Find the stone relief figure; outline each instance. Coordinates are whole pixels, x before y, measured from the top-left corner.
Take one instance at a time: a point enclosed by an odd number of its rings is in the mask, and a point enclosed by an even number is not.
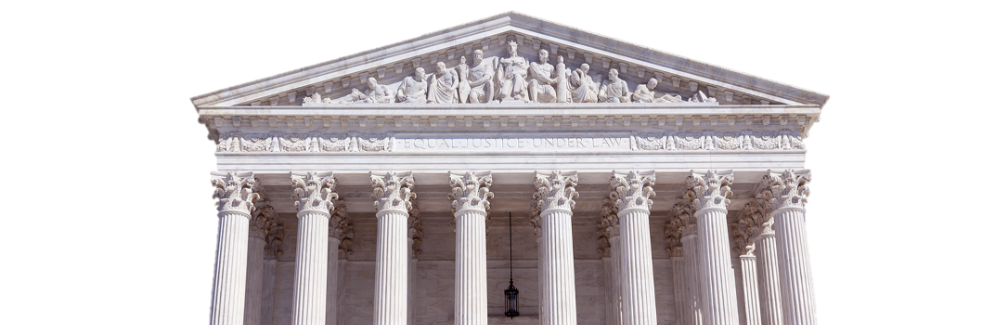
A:
[[[425,72],[423,68],[420,67],[416,69],[414,78],[410,76],[405,78],[400,84],[396,95],[398,102],[403,103],[427,103],[426,96],[427,86]]]
[[[459,78],[456,70],[447,68],[444,62],[437,62],[437,71],[429,77],[427,103],[453,103],[457,102],[457,87]]]
[[[466,63],[466,56],[461,56],[460,60],[460,64],[455,67],[456,70],[459,77],[459,83],[457,88],[458,94],[459,103],[466,103],[468,99],[471,87],[468,80],[469,76],[469,67]]]
[[[530,64],[529,73],[532,77],[528,84],[529,97],[535,102],[540,103],[553,103],[557,102],[557,95],[556,90],[553,86],[557,81],[554,72],[554,66],[548,63],[549,53],[544,49],[539,51],[539,62],[534,62]]]
[[[636,103],[651,103],[657,100],[656,96],[656,92],[652,90],[658,85],[657,79],[651,77],[646,84],[642,84],[638,85],[636,89],[632,95],[632,101]]]
[[[495,86],[493,78],[495,75],[495,70],[492,62],[488,62],[484,61],[483,50],[474,50],[474,67],[471,68],[469,74],[469,83],[470,89],[468,99],[468,103],[488,103],[494,98]]]
[[[392,98],[390,90],[386,86],[378,84],[375,78],[371,77],[366,80],[368,90],[364,93],[354,87],[349,95],[345,96],[338,101],[340,103],[392,103]]]
[[[556,78],[555,83],[556,83],[557,103],[568,103],[572,102],[572,96],[570,95],[569,86],[570,73],[564,62],[563,56],[558,56],[558,63],[556,67],[555,74]]]
[[[501,66],[498,71],[498,80],[501,84],[501,90],[498,97],[502,102],[514,100],[528,102],[529,100],[526,80],[529,64],[526,59],[517,55],[517,44],[514,40],[507,43],[508,58],[499,59]]]
[[[306,104],[329,104],[334,102],[329,98],[323,98],[317,91],[310,96],[304,98],[303,102],[305,105],[303,106],[309,106]]]
[[[626,103],[630,102],[631,95],[626,82],[618,77],[618,70],[613,68],[609,70],[607,82],[602,85],[599,91],[598,96],[599,102],[616,103]]]
[[[572,101],[575,103],[595,103],[597,99],[597,92],[598,86],[588,74],[590,68],[588,64],[585,63],[571,73],[570,78],[568,82],[568,86],[571,92]]]
[[[718,101],[713,97],[709,97],[704,93],[702,91],[698,91],[692,98],[690,98],[688,102],[700,102],[705,103],[710,102],[714,102]]]

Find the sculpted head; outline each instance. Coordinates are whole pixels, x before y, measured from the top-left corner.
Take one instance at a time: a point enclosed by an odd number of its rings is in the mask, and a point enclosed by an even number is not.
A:
[[[507,43],[507,47],[508,55],[511,57],[517,56],[517,44],[515,41],[511,41]]]
[[[440,61],[441,62],[437,62],[436,69],[437,67],[437,74],[441,74],[445,72],[446,71],[446,67],[445,63]]]
[[[475,62],[479,62],[478,63],[482,61],[484,57],[483,55],[484,55],[482,50],[478,49],[473,52]]]
[[[367,84],[370,89],[375,89],[378,85],[378,84],[375,78],[371,77],[370,76],[367,80]]]
[[[653,90],[656,86],[658,83],[656,79],[657,78],[650,78],[648,81],[647,85],[648,89]]]
[[[558,64],[562,64],[564,63],[564,59],[563,56],[558,56]]]
[[[417,81],[421,81],[425,79],[425,72],[423,68],[420,67],[416,69],[416,77]]]
[[[590,66],[586,63],[585,63],[581,65],[579,69],[586,73],[588,73]]]
[[[549,54],[547,50],[543,49],[539,51],[539,61],[544,64],[548,62],[549,58]]]
[[[460,58],[460,62],[461,64],[465,64],[466,63],[466,59],[465,56],[461,56]],[[476,55],[476,50],[475,53]]]
[[[610,69],[608,74],[609,78],[610,81],[615,82],[618,78],[618,70],[614,68],[612,69]]]

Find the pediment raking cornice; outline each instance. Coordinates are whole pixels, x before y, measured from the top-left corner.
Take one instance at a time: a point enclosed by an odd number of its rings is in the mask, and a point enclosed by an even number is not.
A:
[[[384,84],[399,83],[404,76],[411,75],[417,63],[428,72],[435,71],[433,58],[446,62],[448,67],[461,56],[470,57],[468,49],[484,49],[487,56],[502,56],[504,44],[498,40],[503,36],[521,39],[520,50],[527,59],[539,48],[547,49],[553,62],[557,56],[564,56],[569,70],[588,62],[594,72],[603,73],[608,70],[603,64],[621,71],[620,77],[629,82],[631,88],[653,77],[659,80],[663,92],[691,92],[696,85],[698,90],[707,91],[722,104],[750,104],[823,105],[828,97],[824,95],[639,46],[516,13],[505,13],[413,39],[236,86],[192,98],[193,102],[198,109],[247,105],[286,106],[301,105],[303,98],[315,91],[330,95],[336,95],[355,87],[365,88],[358,82],[363,75],[385,80]],[[402,63],[400,74],[396,68]]]

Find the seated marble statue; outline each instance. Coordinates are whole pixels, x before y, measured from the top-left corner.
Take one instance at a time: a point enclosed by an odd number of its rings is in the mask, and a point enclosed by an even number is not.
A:
[[[509,57],[498,60],[502,66],[499,70],[498,80],[501,84],[501,90],[497,97],[503,102],[513,100],[529,102],[526,80],[529,67],[528,61],[524,58],[517,55],[517,43],[511,40],[506,47]]]
[[[630,102],[631,95],[626,82],[618,77],[618,70],[612,68],[608,74],[608,80],[602,84],[598,94],[599,102],[614,103],[626,103]]]
[[[585,63],[571,73],[568,82],[568,88],[571,90],[572,103],[595,103],[597,99],[597,85],[588,74],[589,70],[589,65]]]
[[[716,102],[718,101],[713,97],[709,97],[704,93],[702,91],[698,91],[697,93],[690,98],[688,102],[699,102],[703,103]]]
[[[459,103],[467,103],[471,88],[468,80],[469,76],[469,67],[466,63],[466,57],[461,55],[460,60],[460,64],[455,67],[455,71],[456,70],[459,77],[459,81],[457,89]]]
[[[427,103],[453,103],[457,102],[457,87],[459,78],[455,69],[447,69],[444,62],[437,62],[437,71],[429,77],[428,86]]]
[[[539,62],[534,62],[530,64],[529,73],[532,77],[528,84],[529,96],[533,101],[539,103],[553,103],[557,102],[557,92],[553,85],[557,82],[554,72],[554,66],[548,63],[549,57],[549,53],[544,49],[539,51]]]
[[[427,103],[426,97],[427,85],[425,78],[425,73],[423,68],[420,67],[416,69],[414,78],[410,76],[404,79],[399,86],[396,96],[399,103]]]
[[[494,80],[495,72],[494,66],[492,60],[485,61],[482,50],[474,50],[474,66],[469,70],[468,83],[470,88],[468,98],[468,103],[488,103],[494,98],[495,88]]]
[[[352,89],[351,93],[335,101],[341,104],[350,103],[390,103],[393,101],[390,90],[386,86],[378,84],[375,78],[371,77],[366,80],[366,84],[368,89],[366,92],[362,92],[356,88]],[[327,98],[328,102],[334,102]]]

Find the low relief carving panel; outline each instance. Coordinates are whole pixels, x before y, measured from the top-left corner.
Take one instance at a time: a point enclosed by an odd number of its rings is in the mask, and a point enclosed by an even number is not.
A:
[[[633,138],[634,150],[643,151],[654,151],[658,150],[679,151],[712,150],[733,151],[738,150],[742,151],[751,150],[801,150],[805,148],[801,135],[796,132],[785,131],[780,133],[771,132],[755,133],[745,131],[741,133],[729,132],[706,132],[642,133],[634,134]]]
[[[264,152],[323,152],[327,153],[346,152],[391,152],[394,136],[386,133],[380,134],[317,133],[301,133],[244,134],[234,133],[227,133],[219,136],[217,147],[217,152],[243,152],[247,153]]]

